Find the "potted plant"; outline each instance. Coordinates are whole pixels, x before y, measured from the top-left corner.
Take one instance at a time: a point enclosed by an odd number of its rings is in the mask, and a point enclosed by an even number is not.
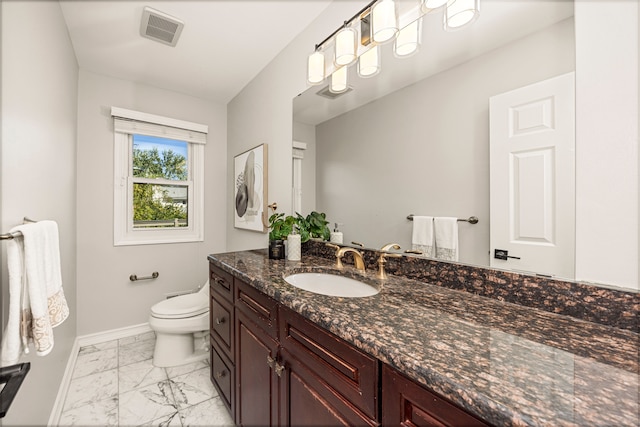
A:
[[[328,226],[329,222],[326,219],[326,214],[313,211],[305,217],[296,212],[296,222],[299,228],[299,231],[301,235],[301,241],[305,242],[311,239],[330,240],[330,230]]]
[[[269,259],[284,259],[285,255],[284,245],[284,241],[293,230],[293,226],[296,220],[293,216],[287,216],[283,213],[273,213],[269,219]]]

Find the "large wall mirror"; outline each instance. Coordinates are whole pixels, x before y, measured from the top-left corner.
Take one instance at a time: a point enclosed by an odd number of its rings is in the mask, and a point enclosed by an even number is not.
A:
[[[478,224],[459,222],[459,261],[466,264],[512,269],[507,263],[496,265],[490,241],[490,98],[520,88],[555,77],[576,72],[576,43],[573,1],[524,1],[482,0],[480,19],[467,28],[452,33],[442,30],[442,12],[436,11],[423,17],[421,47],[416,55],[402,59],[393,57],[391,45],[382,46],[381,72],[368,79],[358,78],[354,65],[349,70],[349,85],[352,90],[334,97],[326,97],[326,84],[311,87],[293,100],[294,140],[310,143],[310,165],[303,170],[308,175],[303,192],[303,210],[316,209],[326,213],[331,222],[341,223],[345,243],[356,241],[370,248],[378,248],[389,242],[399,243],[403,249],[411,249],[412,222],[407,219],[408,214],[465,218],[477,216]],[[575,208],[570,204],[555,214],[571,223],[575,216]],[[574,247],[568,257],[569,272],[554,276],[573,280]],[[545,268],[526,269],[530,272],[545,274]]]

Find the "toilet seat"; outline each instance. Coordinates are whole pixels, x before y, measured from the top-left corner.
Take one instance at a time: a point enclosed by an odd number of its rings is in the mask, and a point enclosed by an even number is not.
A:
[[[153,317],[166,319],[187,318],[197,316],[205,313],[209,311],[208,299],[199,293],[194,293],[172,298],[159,302],[151,307],[151,314]]]

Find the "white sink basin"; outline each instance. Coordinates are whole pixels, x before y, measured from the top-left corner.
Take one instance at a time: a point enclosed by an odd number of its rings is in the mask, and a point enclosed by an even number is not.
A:
[[[324,273],[304,272],[289,275],[283,278],[286,282],[298,288],[323,295],[345,297],[362,297],[371,296],[380,292],[376,287],[352,278]]]

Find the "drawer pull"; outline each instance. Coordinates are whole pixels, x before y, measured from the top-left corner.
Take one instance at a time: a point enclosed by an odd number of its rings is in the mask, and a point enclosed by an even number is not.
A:
[[[216,318],[215,322],[216,322],[217,325],[220,325],[225,323],[226,321],[225,317],[221,317],[223,318]]]
[[[217,379],[221,379],[225,377],[226,375],[226,370],[223,370],[219,372],[215,375]]]
[[[214,280],[218,285],[223,286],[225,285],[225,280],[221,278],[217,277]]]
[[[274,364],[275,360],[272,357],[268,356],[267,357],[267,365],[272,369],[274,368]]]
[[[279,378],[280,377],[281,377],[282,372],[284,371],[285,367],[284,365],[281,365],[276,362],[275,365],[275,372]]]

